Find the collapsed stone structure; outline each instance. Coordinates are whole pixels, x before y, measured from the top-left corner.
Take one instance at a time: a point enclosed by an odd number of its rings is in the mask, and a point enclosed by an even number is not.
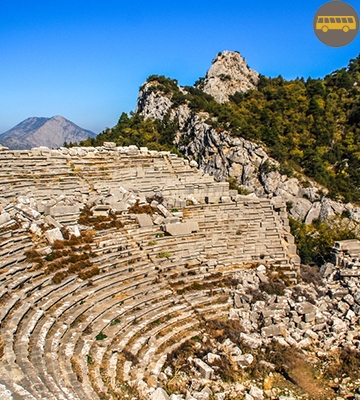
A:
[[[147,397],[156,388],[160,372],[168,353],[199,331],[203,320],[229,316],[230,288],[220,283],[248,266],[261,264],[280,268],[290,280],[294,280],[299,263],[284,206],[253,196],[241,196],[229,190],[228,183],[217,183],[209,176],[189,166],[187,161],[167,152],[155,152],[133,146],[122,148],[110,142],[99,148],[61,148],[57,150],[39,148],[28,151],[12,151],[0,148],[0,300],[1,304],[0,315],[0,394],[15,399],[79,399],[122,398],[134,387]],[[93,219],[100,221],[110,214],[120,225],[104,229],[78,223],[85,209],[93,211]],[[136,214],[129,212],[133,207],[150,206],[153,212]],[[85,271],[72,272],[71,267],[84,261],[86,257]],[[195,292],[187,290],[194,283],[201,284]],[[86,274],[95,268],[97,273],[88,279]],[[49,267],[54,259],[59,261],[53,269]],[[90,235],[92,239],[85,242],[81,241]]]

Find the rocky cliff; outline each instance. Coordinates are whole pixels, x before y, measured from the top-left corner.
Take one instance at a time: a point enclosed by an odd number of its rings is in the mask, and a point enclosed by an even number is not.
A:
[[[256,87],[259,75],[255,70],[250,69],[245,60],[238,52],[224,51],[217,55],[213,61],[211,66],[206,75],[205,79],[200,81],[197,86],[206,93],[212,95],[219,104],[229,100],[229,96],[234,94],[237,92],[245,92]]]
[[[76,143],[86,139],[89,137],[95,137],[96,134],[88,130],[83,129],[61,116],[55,116],[51,118],[44,118],[32,117],[25,120],[6,132],[0,135],[0,143],[5,146],[11,149],[25,150],[33,147],[44,146],[51,148],[57,148],[61,146],[66,142]]]
[[[227,130],[215,127],[208,113],[204,112],[194,112],[186,101],[177,106],[172,93],[162,91],[161,86],[156,80],[145,83],[139,94],[136,110],[146,118],[152,118],[162,120],[166,117],[178,122],[179,130],[176,135],[175,142],[178,148],[185,156],[191,160],[193,165],[210,174],[220,181],[232,179],[242,193],[253,193],[257,196],[272,198],[274,202],[280,201],[287,204],[290,215],[299,220],[310,223],[316,219],[324,220],[329,217],[345,213],[355,222],[360,222],[360,209],[352,205],[334,201],[326,197],[328,190],[300,173],[292,177],[287,176],[277,161],[268,156],[265,146],[245,139],[241,137],[232,137]],[[238,91],[244,91],[255,88],[258,77],[257,73],[247,68],[244,60],[239,53],[226,51],[217,55],[204,80],[198,84],[198,88],[212,95],[219,102],[226,101],[230,95]],[[189,89],[177,86],[177,91],[186,96]],[[231,79],[223,78],[230,75]],[[244,80],[246,75],[248,79]]]

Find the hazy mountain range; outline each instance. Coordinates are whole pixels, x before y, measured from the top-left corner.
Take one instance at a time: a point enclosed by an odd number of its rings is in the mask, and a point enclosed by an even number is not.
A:
[[[11,149],[30,149],[33,147],[45,146],[51,148],[57,148],[63,146],[64,142],[75,142],[77,143],[90,137],[95,137],[96,133],[83,129],[70,121],[61,116],[55,116],[50,118],[38,117],[34,117],[28,118],[6,132],[0,135],[0,144]]]

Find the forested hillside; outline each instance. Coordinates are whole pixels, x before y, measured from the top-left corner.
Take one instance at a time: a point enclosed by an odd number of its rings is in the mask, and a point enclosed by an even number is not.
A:
[[[239,136],[265,145],[269,154],[281,163],[281,170],[289,176],[297,172],[301,172],[329,189],[329,197],[346,202],[360,203],[360,55],[349,63],[348,67],[336,71],[322,79],[303,78],[287,81],[280,76],[276,78],[261,76],[256,90],[251,90],[245,93],[236,92],[225,105],[217,103],[212,97],[201,90],[202,79],[193,87],[186,87],[181,91],[176,81],[160,76],[150,76],[147,82],[157,82],[150,90],[163,92],[172,100],[172,109],[187,103],[192,113],[203,111],[209,114],[208,122],[219,131],[226,130],[233,136]],[[177,119],[171,120],[169,111],[163,120],[146,119],[138,113],[122,114],[115,128],[104,130],[97,138],[85,140],[82,145],[99,145],[105,141],[113,141],[120,145],[134,144],[160,150],[176,150],[173,141],[178,128]]]

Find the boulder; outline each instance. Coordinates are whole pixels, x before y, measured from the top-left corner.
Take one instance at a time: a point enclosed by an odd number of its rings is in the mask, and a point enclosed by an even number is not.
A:
[[[294,203],[292,209],[291,207],[290,213],[293,217],[302,221],[304,220],[312,206],[312,203],[308,200],[304,198],[297,198]]]
[[[331,328],[332,332],[336,333],[337,334],[344,333],[347,331],[348,327],[347,323],[339,318],[335,318],[333,321],[332,327]]]
[[[321,204],[320,202],[316,202],[314,203],[313,203],[311,208],[308,212],[305,219],[305,223],[307,224],[311,224],[312,222],[320,217],[321,208]]]
[[[150,399],[151,400],[170,400],[170,398],[167,393],[166,393],[164,389],[160,388],[158,388],[151,394]]]
[[[280,189],[284,190],[286,192],[291,195],[296,197],[297,196],[299,195],[300,188],[299,183],[297,178],[292,178],[285,181],[285,182],[280,185]]]
[[[259,348],[262,344],[262,340],[255,337],[251,335],[248,335],[244,333],[240,333],[240,338],[244,343],[246,345],[253,349],[255,349]]]
[[[204,379],[210,380],[214,378],[215,374],[213,368],[212,368],[207,364],[205,362],[198,358],[196,358],[192,360],[192,361],[194,365],[199,371]]]
[[[308,302],[301,302],[296,305],[296,309],[297,313],[301,315],[308,314],[316,313],[317,309],[314,305]]]
[[[261,179],[266,193],[270,194],[276,192],[280,184],[281,180],[281,176],[279,172],[277,171],[272,171],[270,172],[265,174],[261,174]]]
[[[285,330],[285,329],[284,325],[280,324],[281,325],[273,325],[266,327],[262,328],[261,331],[262,336],[266,337],[281,336],[282,336]]]
[[[104,148],[109,149],[115,149],[116,147],[116,143],[114,142],[104,142],[103,145]]]
[[[210,365],[214,365],[216,362],[221,360],[221,357],[219,355],[211,353],[208,353],[206,357],[207,361]]]
[[[240,355],[232,357],[232,360],[238,364],[241,368],[245,368],[252,364],[254,360],[254,357],[250,354],[243,354],[245,355]]]
[[[256,400],[263,400],[264,398],[264,393],[262,389],[258,388],[259,387],[252,385],[254,386],[251,386],[249,394]]]

